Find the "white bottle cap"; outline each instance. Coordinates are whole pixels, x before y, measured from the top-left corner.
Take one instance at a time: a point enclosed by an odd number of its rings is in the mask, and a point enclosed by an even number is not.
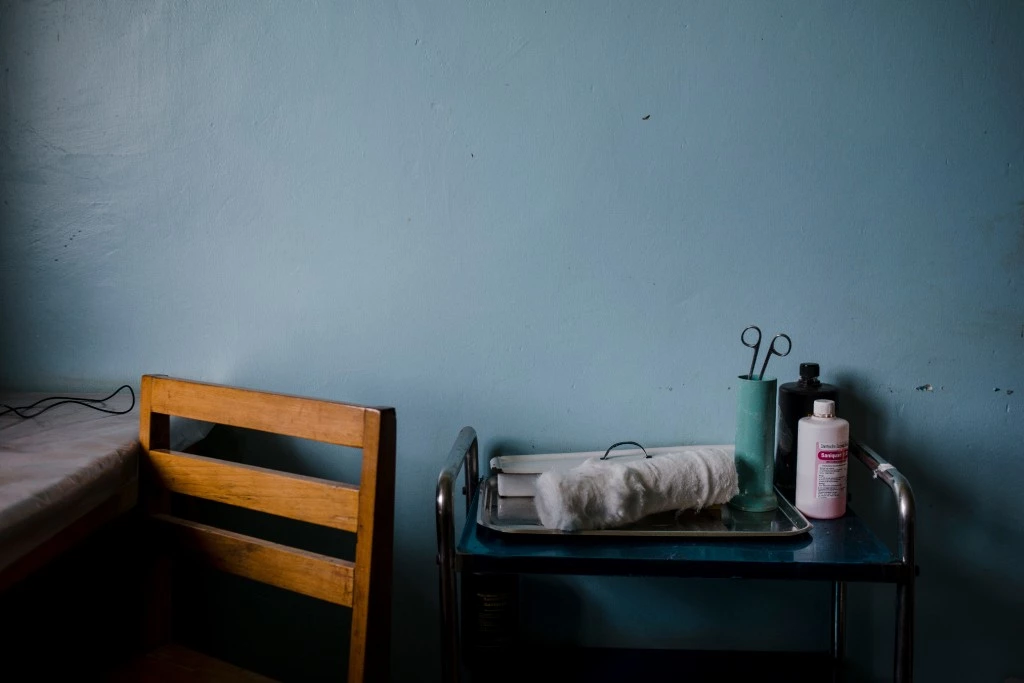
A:
[[[835,417],[835,401],[828,399],[816,399],[814,402],[813,413],[815,417],[820,417],[831,418]]]

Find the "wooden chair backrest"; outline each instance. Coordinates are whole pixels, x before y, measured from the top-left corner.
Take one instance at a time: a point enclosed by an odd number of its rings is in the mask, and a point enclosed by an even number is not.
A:
[[[352,608],[348,681],[386,680],[389,634],[393,529],[396,421],[393,408],[375,408],[157,376],[145,375],[141,384],[140,438],[144,454],[143,484],[150,515],[165,528],[176,549],[217,569]],[[360,482],[357,486],[170,450],[170,415],[362,449]],[[170,515],[170,493],[183,494],[355,533],[356,545],[354,562],[293,548]]]

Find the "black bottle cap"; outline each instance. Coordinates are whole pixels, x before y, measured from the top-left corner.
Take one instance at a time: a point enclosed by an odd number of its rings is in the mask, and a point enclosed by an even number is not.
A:
[[[799,374],[802,379],[810,379],[818,377],[820,373],[819,363],[801,363],[799,367]]]

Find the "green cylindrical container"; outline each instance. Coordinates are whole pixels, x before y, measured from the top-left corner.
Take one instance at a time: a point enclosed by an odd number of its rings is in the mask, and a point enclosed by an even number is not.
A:
[[[738,377],[735,450],[735,460],[737,469],[739,492],[729,503],[733,507],[750,512],[764,512],[775,510],[778,506],[774,488],[774,469],[777,381],[774,377],[751,380],[746,374]]]

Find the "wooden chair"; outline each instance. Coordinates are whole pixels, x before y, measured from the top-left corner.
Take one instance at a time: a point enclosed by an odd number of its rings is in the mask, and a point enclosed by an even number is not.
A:
[[[373,408],[148,375],[142,377],[140,435],[143,452],[141,498],[147,518],[159,527],[158,539],[173,549],[171,557],[199,561],[219,570],[352,608],[348,682],[388,680],[396,427],[393,408]],[[175,416],[362,449],[361,478],[357,486],[169,450],[169,416]],[[108,676],[113,681],[265,681],[269,679],[170,642],[171,588],[170,558],[156,563],[148,589],[147,638],[154,647]],[[355,562],[292,548],[170,515],[170,494],[182,494],[356,533]]]

